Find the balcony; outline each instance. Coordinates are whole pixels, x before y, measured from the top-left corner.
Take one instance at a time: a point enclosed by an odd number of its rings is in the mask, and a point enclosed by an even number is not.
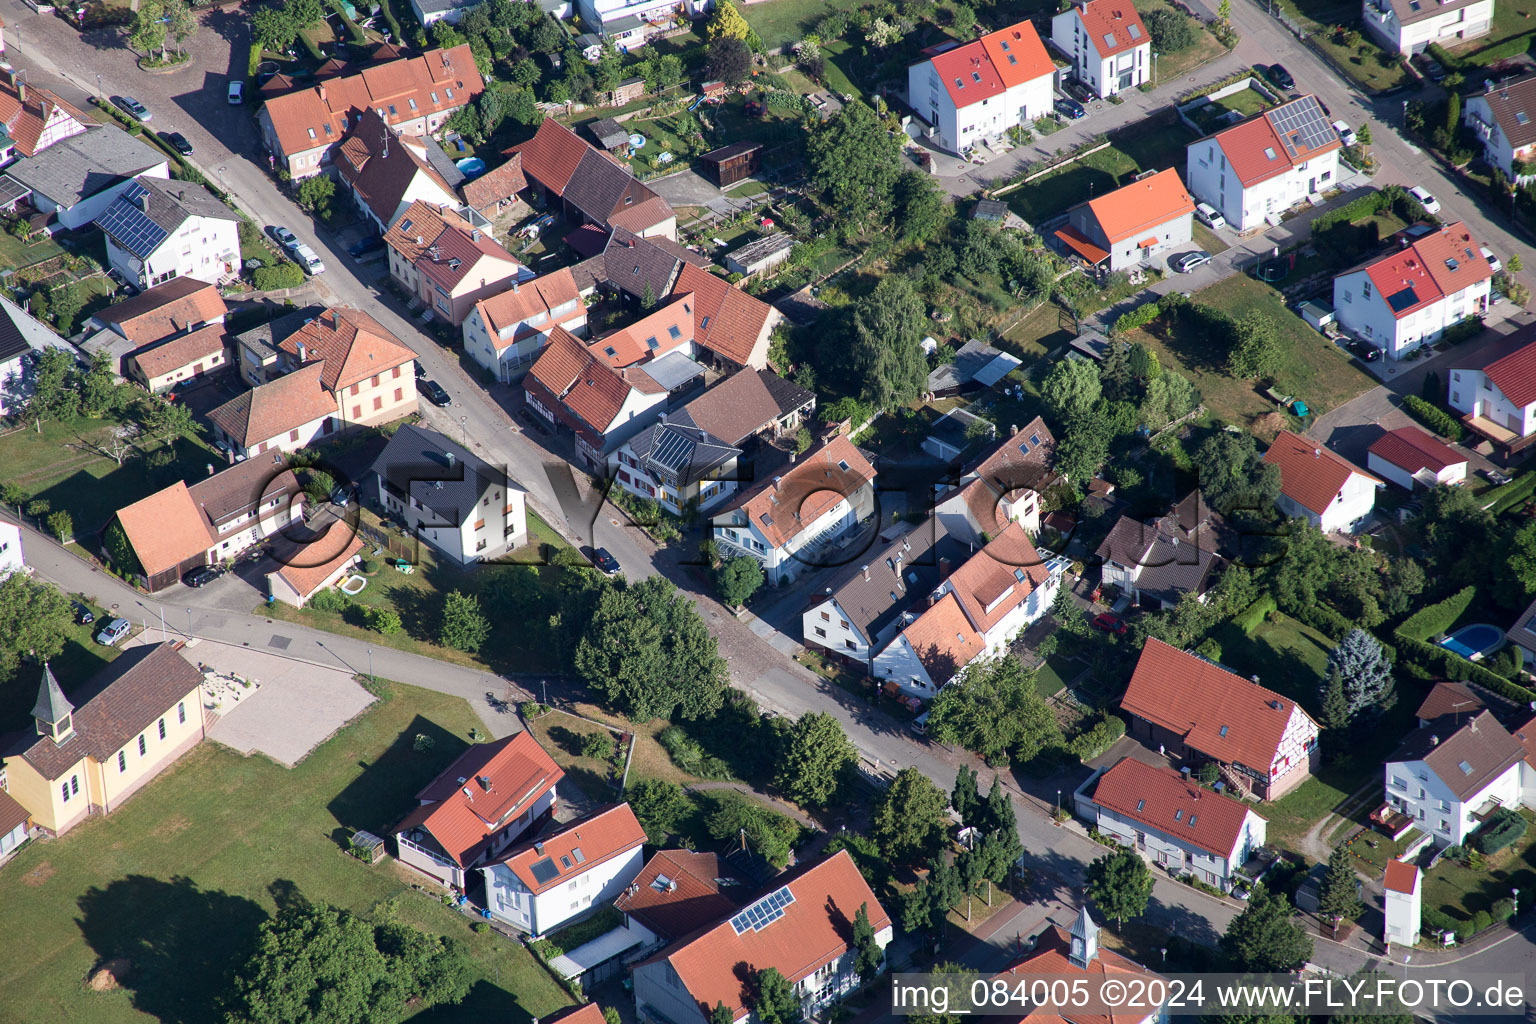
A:
[[[1370,820],[1382,831],[1394,840],[1398,839],[1414,825],[1414,819],[1400,811],[1389,803],[1385,803],[1370,814]]]

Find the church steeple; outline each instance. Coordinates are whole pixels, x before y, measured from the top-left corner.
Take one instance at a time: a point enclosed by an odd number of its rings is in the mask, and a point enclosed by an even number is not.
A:
[[[1086,968],[1096,955],[1098,943],[1099,929],[1084,905],[1070,931],[1071,945],[1069,959],[1075,966]]]
[[[38,734],[52,738],[57,743],[62,743],[73,735],[72,714],[75,709],[65,696],[50,669],[45,661],[36,705],[32,711]]]

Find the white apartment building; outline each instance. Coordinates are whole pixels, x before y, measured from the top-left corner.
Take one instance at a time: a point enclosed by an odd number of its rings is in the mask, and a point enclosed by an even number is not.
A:
[[[562,268],[524,283],[513,278],[509,290],[478,301],[461,325],[463,348],[468,355],[503,382],[510,382],[527,371],[543,348],[552,330],[559,325],[579,337],[585,333],[588,312],[570,270]]]
[[[1498,808],[1517,809],[1531,805],[1536,788],[1536,771],[1526,762],[1526,747],[1499,724],[1491,713],[1483,709],[1455,731],[1446,734],[1444,721],[1433,722],[1414,731],[1387,760],[1384,769],[1387,804],[1414,820],[1418,830],[1431,834],[1438,846],[1460,845]]]
[[[1076,0],[1070,8],[1054,16],[1052,23],[1052,43],[1071,59],[1074,76],[1099,96],[1105,97],[1140,86],[1151,79],[1151,38],[1130,0]]]
[[[200,185],[140,175],[118,195],[94,221],[105,236],[108,265],[141,290],[177,277],[194,277],[202,281],[219,282],[238,275],[241,260],[237,215]]]
[[[935,142],[952,153],[965,153],[980,141],[990,144],[1005,140],[1009,128],[1029,125],[1052,110],[1055,67],[1032,24],[1025,20],[964,45],[939,50],[908,69],[909,104],[931,125]]]
[[[1491,81],[1484,92],[1468,96],[1463,101],[1462,121],[1473,129],[1482,142],[1483,156],[1488,163],[1498,168],[1511,180],[1522,186],[1536,179],[1536,167],[1531,166],[1536,155],[1536,74],[1493,85]]]
[[[1306,95],[1257,115],[1247,121],[1188,145],[1185,181],[1196,198],[1214,206],[1234,229],[1245,232],[1267,223],[1278,224],[1281,213],[1293,206],[1336,186],[1339,154],[1343,144],[1315,97]]]
[[[1490,28],[1495,8],[1495,0],[1362,0],[1362,20],[1366,31],[1392,53],[1411,55],[1421,52],[1430,44],[1449,46],[1486,35]]]

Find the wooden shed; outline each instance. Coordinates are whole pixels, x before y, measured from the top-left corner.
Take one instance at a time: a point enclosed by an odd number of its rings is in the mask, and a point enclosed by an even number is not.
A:
[[[761,166],[762,143],[741,141],[704,154],[700,158],[706,175],[720,187],[724,188],[746,179],[756,173]]]

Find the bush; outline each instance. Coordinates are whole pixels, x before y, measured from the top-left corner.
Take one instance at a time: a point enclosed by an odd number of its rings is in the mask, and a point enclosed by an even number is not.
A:
[[[1315,603],[1292,609],[1291,613],[1294,617],[1305,624],[1326,634],[1334,640],[1340,640],[1357,625],[1345,616],[1325,604]]]
[[[1194,44],[1197,38],[1195,27],[1191,17],[1171,8],[1158,8],[1144,14],[1142,19],[1156,49],[1163,54],[1184,49]]]
[[[285,261],[273,266],[263,266],[252,272],[253,286],[257,291],[270,291],[300,287],[304,281],[304,273],[295,263]]]
[[[1118,317],[1112,327],[1111,333],[1118,335],[1130,330],[1144,326],[1157,318],[1162,313],[1162,307],[1159,301],[1153,301],[1144,304]]]
[[[344,613],[352,604],[351,600],[338,590],[327,588],[313,595],[308,602],[308,607],[315,610],[333,613]]]
[[[1088,760],[1102,753],[1127,731],[1123,720],[1106,712],[1092,727],[1080,733],[1069,742],[1068,749],[1073,755],[1081,760]]]
[[[607,730],[585,734],[582,739],[580,748],[581,756],[604,761],[611,759],[614,755],[616,744],[613,736]]]
[[[1457,924],[1448,914],[1437,908],[1426,907],[1421,912],[1421,928],[1423,932],[1437,935],[1447,931],[1455,931]]]
[[[1468,586],[1440,602],[1420,609],[1401,624],[1396,631],[1399,635],[1419,640],[1427,640],[1445,633],[1461,616],[1475,599],[1477,591],[1475,586]]]
[[[370,607],[365,614],[365,623],[368,628],[385,635],[390,635],[400,632],[402,628],[402,624],[399,614],[391,608]]]
[[[1463,435],[1463,430],[1460,424],[1442,409],[1419,396],[1410,394],[1404,397],[1403,404],[1404,410],[1437,433],[1453,441],[1460,441]]]
[[[380,563],[377,559],[364,559],[361,565],[361,571],[366,575],[370,576],[376,574],[380,568]]]
[[[1491,915],[1495,923],[1508,921],[1513,917],[1516,905],[1512,898],[1506,897],[1495,902],[1492,908]]]
[[[1443,335],[1443,341],[1448,344],[1454,345],[1462,343],[1480,335],[1485,327],[1484,319],[1480,316],[1468,316],[1444,330]]]
[[[1484,932],[1492,926],[1493,922],[1492,915],[1486,910],[1479,910],[1473,915],[1471,923],[1474,934]]]
[[[1521,814],[1508,808],[1499,811],[1479,829],[1475,837],[1476,848],[1485,855],[1491,855],[1509,847],[1524,836],[1527,830],[1527,822]]]
[[[1222,655],[1222,649],[1219,643],[1213,638],[1208,637],[1195,647],[1195,653],[1215,663],[1219,663]]]
[[[1234,622],[1247,636],[1251,636],[1264,621],[1269,613],[1277,610],[1277,603],[1273,595],[1265,594],[1256,600],[1247,608],[1234,617]]]

